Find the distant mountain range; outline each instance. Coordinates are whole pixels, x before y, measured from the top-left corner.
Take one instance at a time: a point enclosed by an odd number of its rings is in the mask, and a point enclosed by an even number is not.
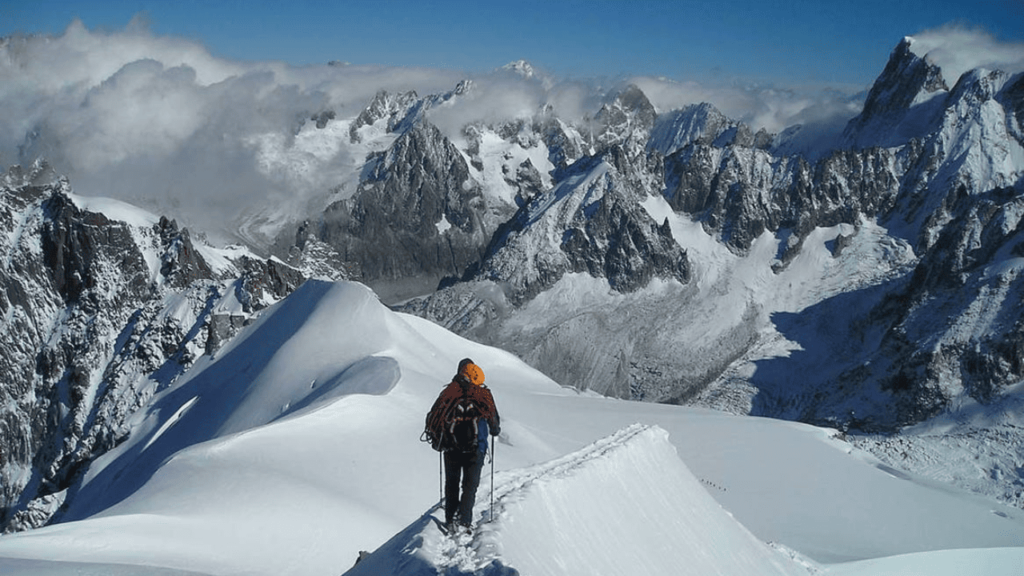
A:
[[[461,335],[511,351],[564,385],[628,399],[695,404],[864,432],[892,432],[973,403],[991,405],[1024,381],[1024,288],[1018,276],[1024,265],[1024,76],[980,69],[967,72],[951,87],[909,37],[898,45],[836,148],[791,153],[799,127],[773,135],[727,118],[708,103],[659,112],[639,88],[629,85],[583,121],[567,121],[545,106],[529,116],[466,124],[455,138],[432,123],[432,115],[475,93],[469,81],[442,95],[378,93],[358,115],[348,118],[333,110],[307,111],[299,135],[324,134],[362,158],[339,182],[332,200],[266,243],[275,256],[256,256],[257,248],[207,246],[200,235],[129,206],[75,196],[71,184],[42,162],[7,170],[0,187],[4,327],[0,352],[0,423],[2,526],[9,531],[40,525],[54,518],[82,469],[125,438],[127,418],[204,354],[213,354],[241,325],[312,277],[364,281],[396,310],[423,316]],[[526,62],[506,67],[523,82],[544,82]]]

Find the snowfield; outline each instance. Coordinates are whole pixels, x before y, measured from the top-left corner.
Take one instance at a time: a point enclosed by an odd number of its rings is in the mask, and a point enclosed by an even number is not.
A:
[[[391,312],[362,284],[310,281],[264,314],[212,357],[207,356],[135,416],[130,438],[94,463],[70,495],[60,525],[0,537],[0,574],[13,575],[343,574],[619,574],[653,574],[1020,575],[1024,560],[1024,511],[901,471],[853,447],[838,432],[789,422],[737,416],[708,410],[613,400],[564,388],[505,352],[473,343],[419,318]],[[438,531],[439,458],[420,438],[425,413],[463,356],[483,367],[504,421],[495,449],[493,495],[488,467],[478,495],[476,515],[481,521],[473,536],[456,543]],[[356,566],[361,551],[371,552]]]

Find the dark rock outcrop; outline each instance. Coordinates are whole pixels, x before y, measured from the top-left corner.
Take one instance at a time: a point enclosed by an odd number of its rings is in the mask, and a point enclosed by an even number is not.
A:
[[[306,233],[332,246],[344,261],[358,263],[361,281],[374,285],[418,276],[431,278],[433,286],[444,276],[460,275],[465,268],[480,257],[480,251],[490,233],[483,219],[484,202],[480,189],[469,177],[469,168],[463,156],[435,126],[422,121],[401,136],[388,151],[376,155],[370,162],[371,167],[353,197],[336,203],[327,208],[320,221],[306,224]]]
[[[231,271],[214,272],[193,243],[188,230],[163,217],[151,227],[139,228],[78,207],[70,195],[70,185],[63,179],[40,185],[47,168],[38,165],[28,172],[14,167],[4,176],[0,192],[0,255],[5,263],[0,272],[3,344],[0,348],[0,450],[3,454],[0,484],[0,531],[20,530],[45,524],[58,510],[78,476],[91,461],[123,440],[129,432],[127,419],[158,390],[169,385],[204,353],[212,352],[239,329],[245,318],[215,321],[215,303],[229,297],[242,304],[242,314],[247,317],[294,290],[304,278],[280,262],[241,255]]]

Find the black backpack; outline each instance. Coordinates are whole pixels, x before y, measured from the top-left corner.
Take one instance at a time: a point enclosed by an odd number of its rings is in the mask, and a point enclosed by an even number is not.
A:
[[[452,449],[462,452],[471,452],[478,450],[478,442],[479,422],[482,412],[473,400],[463,397],[458,400],[452,408],[446,428],[451,437]]]
[[[468,397],[462,396],[445,406],[439,406],[437,411],[428,415],[424,432],[421,436],[421,440],[430,443],[432,448],[438,451],[448,451],[471,452],[478,449],[480,420],[482,413],[475,401]]]

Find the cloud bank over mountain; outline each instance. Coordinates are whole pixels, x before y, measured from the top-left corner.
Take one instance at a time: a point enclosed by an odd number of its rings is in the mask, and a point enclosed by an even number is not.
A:
[[[1002,70],[1012,75],[1024,70],[1024,44],[1003,42],[983,30],[951,25],[913,35],[914,40],[913,51],[922,56],[926,55],[942,69],[944,78],[951,86],[964,73],[978,67]]]
[[[298,68],[281,62],[245,62],[220,59],[194,40],[154,35],[140,19],[118,32],[91,31],[76,20],[59,36],[16,36],[0,39],[0,165],[28,164],[41,156],[70,177],[81,194],[120,198],[183,219],[186,225],[212,230],[248,215],[254,206],[277,205],[283,213],[300,213],[310,201],[338,185],[338,173],[325,165],[355,165],[362,161],[347,146],[335,145],[307,163],[310,168],[300,173],[276,170],[267,149],[286,150],[311,116],[331,110],[339,120],[356,117],[380,89],[398,93],[413,90],[422,95],[450,91],[463,79],[473,80],[473,95],[432,111],[430,119],[452,138],[469,122],[492,122],[525,117],[547,105],[558,118],[572,120],[596,113],[607,94],[628,81],[640,86],[660,113],[698,102],[710,102],[728,116],[775,133],[795,124],[817,125],[822,132],[837,132],[861,107],[864,87],[800,87],[724,83],[720,85],[649,77],[609,80],[558,79],[503,69],[484,75],[467,75],[455,70],[354,66],[338,63]],[[919,45],[954,71],[979,62],[1023,67],[1020,46],[1005,44],[978,30],[950,28],[920,34]]]
[[[60,37],[8,37],[0,45],[0,163],[8,165],[46,158],[59,172],[68,174],[82,193],[126,199],[154,209],[180,215],[201,228],[236,218],[247,206],[302,197],[331,183],[300,181],[263,172],[259,160],[259,138],[270,133],[290,139],[311,115],[331,108],[341,115],[357,115],[378,90],[430,92],[451,89],[460,78],[456,73],[434,70],[329,66],[299,68],[276,62],[233,62],[213,57],[200,45],[184,39],[160,37],[136,28],[110,33],[89,31],[76,21]]]

